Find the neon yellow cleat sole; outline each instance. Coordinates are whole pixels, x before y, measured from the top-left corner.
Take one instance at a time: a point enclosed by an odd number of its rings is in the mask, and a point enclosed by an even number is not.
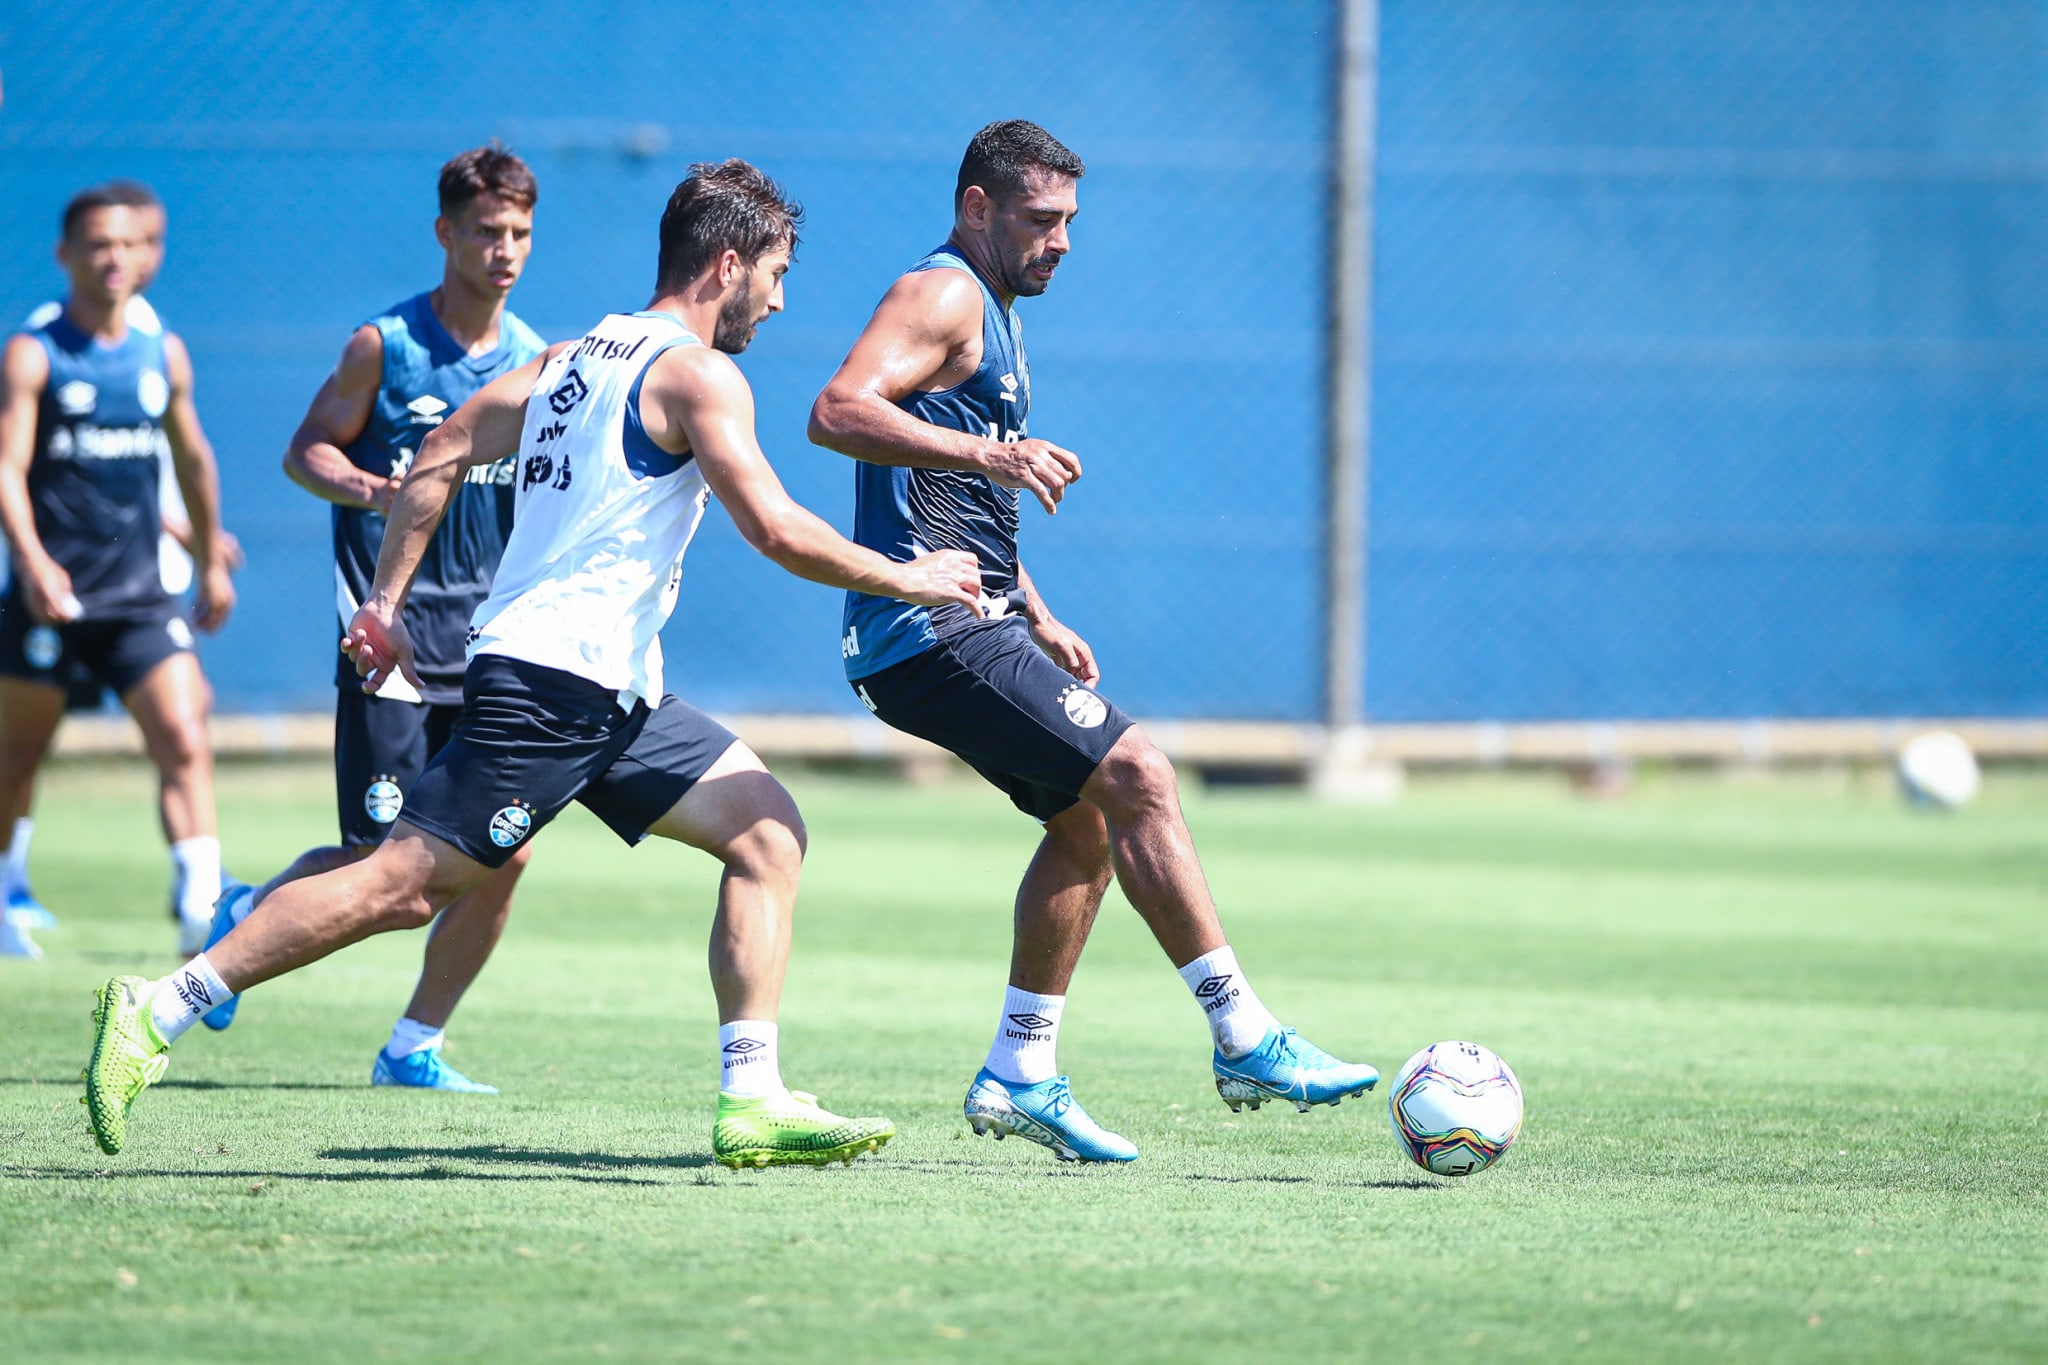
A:
[[[790,1090],[780,1095],[742,1098],[721,1091],[713,1135],[714,1155],[719,1164],[735,1169],[781,1165],[826,1165],[836,1161],[850,1164],[856,1156],[879,1150],[897,1131],[888,1120],[874,1117],[846,1118],[822,1109],[814,1095]]]
[[[81,1101],[89,1110],[91,1132],[103,1152],[117,1154],[125,1143],[127,1112],[134,1099],[148,1086],[162,1079],[168,1069],[168,1046],[158,1035],[149,1014],[146,980],[136,975],[111,978],[97,990],[93,1014],[96,1030],[92,1059],[82,1074],[86,1091]]]

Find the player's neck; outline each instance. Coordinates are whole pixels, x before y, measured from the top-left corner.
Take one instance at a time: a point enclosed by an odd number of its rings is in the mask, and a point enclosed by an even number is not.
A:
[[[66,319],[81,332],[96,339],[117,343],[124,339],[128,330],[126,319],[126,297],[114,299],[96,299],[82,296],[74,290],[66,302],[64,312]]]
[[[715,333],[721,304],[717,295],[706,295],[704,290],[687,288],[681,292],[658,295],[645,305],[642,311],[666,313],[677,318],[698,338],[709,344]]]
[[[1000,276],[988,254],[985,243],[960,232],[957,228],[948,236],[948,242],[966,258],[1003,307],[1007,309],[1014,303],[1015,295],[1001,285]]]
[[[498,347],[505,298],[502,294],[485,294],[468,287],[457,277],[448,273],[440,286],[430,294],[430,305],[443,328],[470,356],[486,353]]]

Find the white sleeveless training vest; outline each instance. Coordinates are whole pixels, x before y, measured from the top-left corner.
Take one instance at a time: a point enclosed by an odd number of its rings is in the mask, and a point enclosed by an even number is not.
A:
[[[664,452],[645,434],[639,415],[640,380],[653,360],[670,346],[703,344],[670,313],[610,314],[575,344],[545,364],[528,401],[520,446],[514,525],[488,597],[472,616],[469,655],[498,654],[575,674],[620,693],[622,706],[637,698],[655,706],[663,694],[663,663],[659,633],[675,606],[684,556],[710,496],[694,458]]]

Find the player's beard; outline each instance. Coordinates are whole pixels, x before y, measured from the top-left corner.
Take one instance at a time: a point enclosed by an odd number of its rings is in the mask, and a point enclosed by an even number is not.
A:
[[[1050,280],[1039,280],[1029,274],[1031,267],[1041,265],[1056,265],[1060,258],[1052,255],[1043,255],[1030,258],[1014,267],[1009,278],[1004,282],[1008,292],[1017,297],[1035,297],[1045,292],[1049,286]]]
[[[722,306],[714,327],[712,344],[715,349],[728,354],[739,354],[748,347],[758,325],[754,313],[751,290],[751,278],[743,281],[740,290]]]

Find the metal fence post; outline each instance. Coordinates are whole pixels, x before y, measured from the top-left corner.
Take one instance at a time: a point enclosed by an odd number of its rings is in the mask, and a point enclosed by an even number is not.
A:
[[[1335,0],[1337,28],[1331,107],[1326,385],[1325,748],[1314,779],[1318,790],[1329,796],[1383,797],[1398,789],[1398,777],[1371,764],[1365,718],[1372,355],[1372,273],[1379,13],[1378,0]]]

